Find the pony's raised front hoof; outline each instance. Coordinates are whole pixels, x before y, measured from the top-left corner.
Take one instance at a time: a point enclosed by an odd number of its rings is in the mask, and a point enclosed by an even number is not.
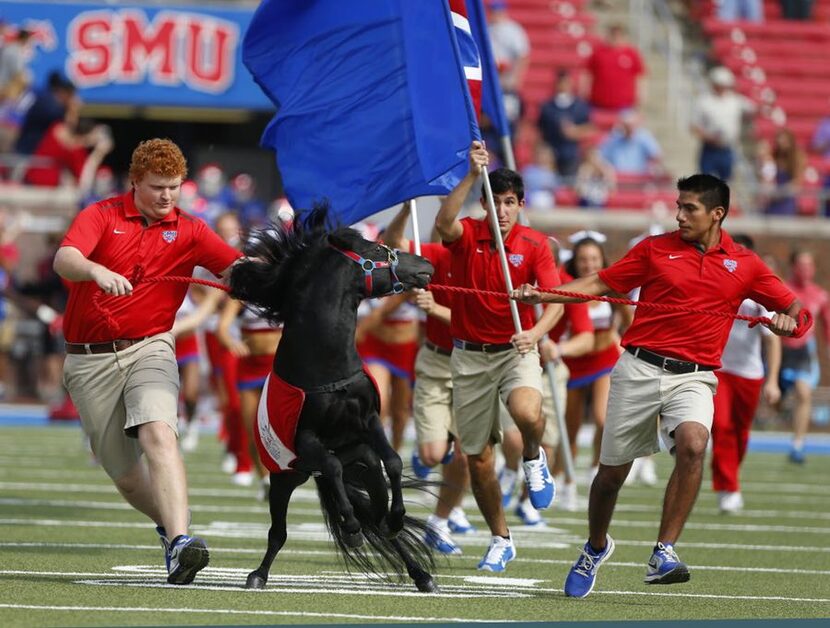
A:
[[[437,584],[431,576],[429,576],[425,579],[420,579],[415,582],[417,588],[419,592],[431,593],[435,593],[439,592],[439,588]]]
[[[264,589],[266,585],[267,580],[267,576],[264,577],[259,571],[253,571],[248,575],[245,588],[248,589]]]
[[[343,537],[343,541],[346,546],[352,549],[360,548],[364,544],[365,538],[360,529],[356,532],[352,533],[344,533]]]

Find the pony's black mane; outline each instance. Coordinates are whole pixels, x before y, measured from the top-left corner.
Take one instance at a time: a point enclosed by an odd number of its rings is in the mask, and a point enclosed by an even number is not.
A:
[[[313,266],[315,256],[308,253],[327,245],[329,234],[335,233],[344,235],[357,232],[341,225],[331,216],[329,202],[316,203],[310,212],[305,212],[301,220],[298,215],[290,227],[280,224],[273,224],[253,232],[243,251],[247,257],[234,266],[230,276],[231,296],[244,302],[265,319],[275,323],[283,322],[287,317],[292,301],[283,297],[292,292],[288,289],[291,282],[304,275]]]

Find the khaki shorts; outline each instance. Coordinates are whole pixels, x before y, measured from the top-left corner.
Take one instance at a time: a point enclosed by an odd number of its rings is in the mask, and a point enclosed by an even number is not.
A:
[[[177,420],[179,381],[172,334],[165,333],[156,335],[120,352],[89,355],[67,354],[64,365],[64,384],[79,412],[83,429],[90,440],[93,453],[111,478],[117,479],[131,470],[138,461],[142,452],[137,439],[137,426],[154,421],[164,421],[177,433]]]
[[[624,351],[611,373],[611,382],[606,422],[603,433],[600,457],[600,462],[605,465],[618,466],[659,451],[659,441],[661,437],[670,451],[674,450],[674,432],[682,422],[691,421],[699,423],[711,430],[714,409],[713,396],[717,388],[717,379],[713,371],[702,371],[685,374],[673,374],[637,358]]]
[[[555,449],[560,445],[560,433],[559,424],[551,391],[547,370],[545,369],[542,374],[543,389],[542,394],[542,411],[546,422],[542,439],[542,444]],[[556,383],[562,410],[564,411],[567,397],[567,384],[569,373],[567,366],[560,360],[554,368]],[[518,429],[506,408],[502,406],[500,417],[502,431],[507,431],[513,429]]]
[[[422,346],[417,355],[415,365],[415,383],[413,393],[413,414],[418,444],[447,440],[449,433],[457,437],[457,427],[453,418],[453,387],[450,366],[451,358]]]
[[[538,351],[534,350],[521,356],[514,348],[500,353],[489,353],[463,350],[455,347],[452,354],[451,364],[453,387],[453,409],[463,452],[472,455],[480,454],[489,443],[501,443],[500,404],[506,403],[510,394],[515,388],[528,387],[542,391],[542,377]]]

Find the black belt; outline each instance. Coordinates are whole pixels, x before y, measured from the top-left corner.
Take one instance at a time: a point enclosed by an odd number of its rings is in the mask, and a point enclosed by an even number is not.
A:
[[[499,343],[501,344],[487,343],[481,344],[473,343],[458,339],[453,339],[453,345],[457,348],[468,351],[474,351],[488,353],[497,353],[509,350],[514,348],[513,343]]]
[[[149,336],[132,339],[117,339],[112,341],[99,343],[75,343],[65,342],[66,354],[95,354],[114,353],[128,348],[149,338]]]
[[[713,371],[717,367],[705,366],[692,362],[668,358],[655,353],[643,348],[631,346],[627,346],[625,350],[638,358],[648,363],[661,368],[666,371],[676,374],[683,374],[701,371]]]
[[[423,344],[424,347],[438,354],[445,356],[451,356],[452,351],[449,349],[443,348],[428,340],[425,340]]]

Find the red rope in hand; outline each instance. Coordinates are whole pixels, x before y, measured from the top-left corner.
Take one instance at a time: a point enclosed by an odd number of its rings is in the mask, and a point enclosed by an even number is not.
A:
[[[649,308],[662,311],[699,314],[747,321],[753,327],[759,324],[770,325],[772,320],[767,317],[756,317],[720,311],[694,309],[683,306],[639,301],[618,297],[597,296],[576,292],[545,288],[535,288],[540,292],[560,295],[583,300],[605,301],[610,303]],[[159,276],[147,278],[142,276],[139,285],[163,282],[192,283],[206,286],[229,292],[230,288],[224,284],[208,280],[181,276]],[[509,298],[505,292],[492,291],[437,284],[430,284],[429,289],[466,294],[478,294],[500,298]],[[797,318],[797,325],[791,336],[799,339],[812,327],[813,319],[807,308],[802,308]],[[109,327],[115,331],[117,327],[116,322],[107,310],[100,303],[100,298],[106,295],[102,291],[93,296],[93,304],[106,321]]]
[[[648,308],[662,311],[699,314],[748,321],[751,328],[759,324],[770,325],[772,320],[767,317],[757,317],[712,310],[701,310],[678,305],[674,305],[650,302],[635,301],[627,298],[615,297],[597,296],[576,292],[545,288],[534,288],[539,292],[553,294],[585,300],[603,301],[616,304],[629,305]],[[507,294],[503,292],[484,290],[437,284],[430,284],[429,288],[450,292],[472,294],[479,294],[501,298],[508,298]],[[797,318],[797,325],[793,332],[791,337],[800,338],[811,328],[813,321],[811,314],[806,308],[802,308]]]

